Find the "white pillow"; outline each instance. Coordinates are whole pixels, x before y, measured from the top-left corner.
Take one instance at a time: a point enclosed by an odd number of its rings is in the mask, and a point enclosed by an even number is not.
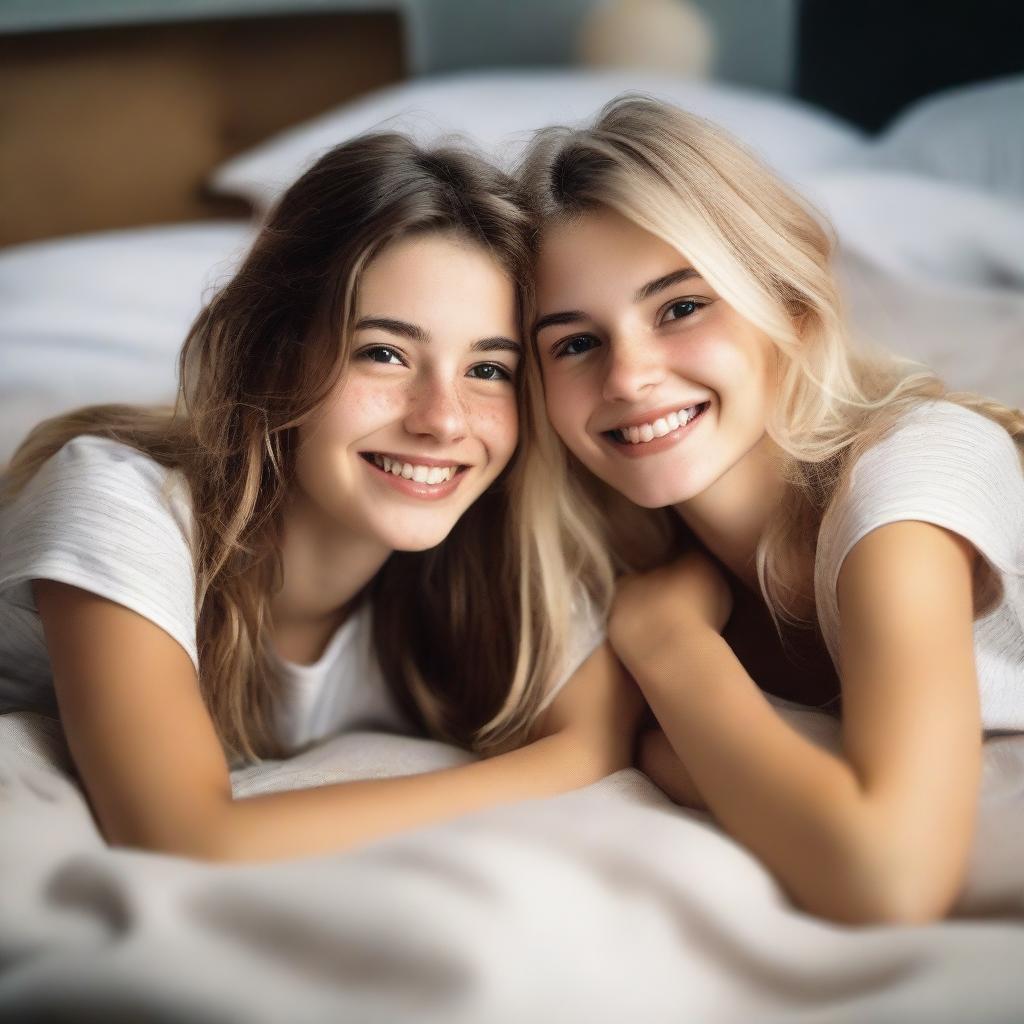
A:
[[[760,153],[783,176],[798,182],[811,172],[843,161],[867,148],[866,136],[858,129],[796,100],[772,97],[721,84],[624,71],[573,71],[470,73],[412,80],[371,94],[282,133],[216,169],[210,183],[216,191],[245,197],[259,210],[267,207],[326,150],[349,138],[372,129],[403,131],[428,144],[455,135],[465,135],[506,166],[513,162],[534,130],[547,125],[587,121],[610,99],[628,90],[651,94],[723,125]]]
[[[839,255],[838,275],[854,336],[874,346],[880,345],[932,368],[952,389],[977,392],[1018,408],[1024,404],[1024,292],[918,279],[900,278],[848,251]]]
[[[1024,204],[958,184],[912,174],[868,168],[825,172],[804,184],[805,194],[829,217],[843,248],[859,254],[874,265],[903,279],[913,278],[924,283],[1016,290],[1024,294]]]
[[[37,421],[76,406],[101,402],[145,403],[171,401],[175,393],[177,356],[186,333],[210,289],[226,282],[252,238],[252,228],[243,222],[214,222],[110,232],[11,247],[0,253],[0,466]]]
[[[953,89],[920,100],[901,113],[878,139],[872,162],[879,166],[908,170],[956,182],[1024,201],[1024,74]]]

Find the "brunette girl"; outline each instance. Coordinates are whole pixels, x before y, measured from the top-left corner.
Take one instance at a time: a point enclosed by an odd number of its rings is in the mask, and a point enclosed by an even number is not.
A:
[[[327,851],[494,803],[572,789],[629,762],[634,689],[605,647],[597,650],[563,691],[557,685],[594,643],[567,652],[559,625],[570,605],[564,580],[551,576],[541,555],[548,544],[519,496],[547,473],[530,443],[533,401],[521,370],[520,291],[528,261],[526,216],[513,182],[459,150],[423,151],[398,135],[356,139],[329,152],[291,188],[265,224],[241,268],[196,320],[183,348],[176,408],[93,407],[43,423],[29,436],[6,473],[0,544],[0,708],[57,713],[102,830],[111,842],[216,859],[264,859]],[[418,729],[494,757],[433,775],[341,784],[234,800],[229,776],[230,763],[288,754],[329,735],[352,728]]]

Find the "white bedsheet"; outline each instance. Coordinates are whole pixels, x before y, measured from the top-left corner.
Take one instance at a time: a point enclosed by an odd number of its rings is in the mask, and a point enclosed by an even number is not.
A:
[[[378,843],[359,852],[275,865],[224,867],[104,847],[78,790],[63,771],[61,747],[41,718],[9,714],[0,727],[0,1020],[183,1021],[199,1024],[353,1021],[457,1024],[679,1022],[823,1022],[858,1024],[975,1024],[1020,1022],[1024,986],[1024,736],[992,740],[986,748],[983,796],[971,875],[954,920],[926,927],[857,929],[834,926],[795,912],[757,861],[699,814],[674,807],[636,770],[623,771],[583,791],[493,810]],[[466,755],[431,741],[359,733],[337,739],[299,757],[235,775],[237,793],[419,771],[458,763]],[[833,723],[815,715],[808,727],[830,737]]]
[[[204,297],[228,278],[251,239],[252,227],[242,222],[227,221],[113,231],[10,247],[0,252],[0,464],[4,463],[28,430],[41,419],[81,405],[103,402],[166,402],[174,399],[178,351]]]

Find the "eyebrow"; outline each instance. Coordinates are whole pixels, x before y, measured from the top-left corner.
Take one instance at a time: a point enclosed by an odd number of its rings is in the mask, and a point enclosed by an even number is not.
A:
[[[562,325],[581,322],[587,319],[586,314],[577,310],[548,314],[538,319],[535,324],[533,330],[534,336],[538,335],[540,331],[547,327],[557,325]]]
[[[355,324],[355,330],[370,329],[380,330],[419,342],[429,343],[431,339],[429,333],[416,324],[392,318],[380,317],[363,317]],[[521,355],[522,347],[519,342],[505,336],[494,336],[477,340],[471,346],[471,351],[509,351]]]
[[[700,274],[693,268],[683,268],[653,280],[644,285],[635,292],[633,302],[638,303],[682,281],[694,278],[699,278]]]
[[[474,351],[508,351],[513,352],[518,355],[522,353],[522,346],[519,342],[509,338],[501,336],[499,336],[478,340],[470,347]]]
[[[408,322],[390,318],[378,317],[362,317],[355,326],[355,330],[370,329],[377,329],[416,341],[429,342],[429,335],[419,326]]]
[[[664,290],[682,281],[694,278],[701,278],[699,272],[693,268],[683,268],[653,280],[643,285],[634,293],[633,302],[639,303]],[[535,338],[544,328],[552,326],[579,323],[589,319],[584,311],[574,310],[548,314],[539,318],[534,325],[533,332]]]

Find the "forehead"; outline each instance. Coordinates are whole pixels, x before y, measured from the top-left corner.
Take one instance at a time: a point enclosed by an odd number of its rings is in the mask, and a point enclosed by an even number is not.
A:
[[[646,282],[688,265],[689,261],[676,249],[615,211],[603,208],[549,226],[542,235],[537,264],[537,282],[538,300],[542,303],[569,289],[575,292],[593,290],[600,293],[613,284],[631,291]]]
[[[452,322],[467,328],[487,324],[486,332],[495,333],[495,324],[500,325],[505,333],[515,320],[516,288],[506,269],[481,246],[452,234],[439,232],[400,239],[387,245],[361,273],[356,304],[356,314],[399,317],[428,328]]]
[[[362,272],[359,289],[361,304],[369,304],[383,296],[393,301],[404,295],[416,295],[437,288],[443,290],[462,277],[469,287],[507,293],[513,288],[510,276],[497,260],[480,245],[451,233],[428,233],[400,238],[386,245]]]

